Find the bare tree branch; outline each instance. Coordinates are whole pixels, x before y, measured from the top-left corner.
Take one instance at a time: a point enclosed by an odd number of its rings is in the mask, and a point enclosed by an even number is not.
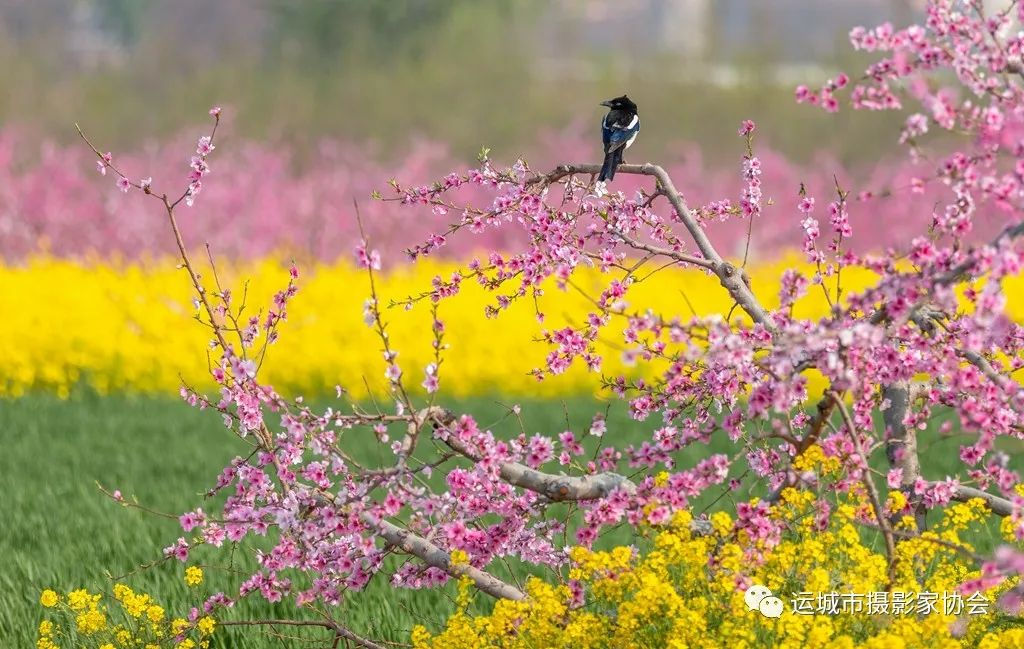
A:
[[[663,256],[678,261],[698,266],[710,270],[714,270],[715,265],[707,260],[696,256],[678,252],[671,249],[659,247],[641,242],[626,235],[619,235],[632,247],[657,255]]]
[[[614,491],[621,490],[630,495],[636,495],[636,485],[625,476],[612,472],[605,472],[593,475],[581,476],[570,476],[547,474],[516,463],[506,463],[501,466],[501,478],[511,484],[543,495],[553,502],[596,500],[607,496]]]
[[[624,476],[610,472],[578,477],[544,473],[515,462],[502,463],[499,469],[501,478],[511,484],[542,495],[554,502],[591,500],[598,499],[606,496],[616,489],[621,489],[631,496],[636,494],[636,485]],[[479,456],[471,449],[456,438],[450,436],[444,442],[455,451],[474,461],[479,461]]]

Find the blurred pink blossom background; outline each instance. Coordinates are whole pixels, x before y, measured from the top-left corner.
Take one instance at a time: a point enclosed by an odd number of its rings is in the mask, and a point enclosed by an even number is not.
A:
[[[388,181],[395,178],[405,186],[431,182],[446,171],[476,167],[476,161],[460,161],[445,145],[425,140],[413,141],[397,162],[363,146],[327,139],[301,156],[288,148],[233,139],[229,131],[219,138],[209,181],[193,207],[179,207],[179,219],[188,246],[208,244],[217,256],[245,260],[270,255],[328,262],[350,254],[359,241],[354,204],[358,206],[372,244],[392,263],[406,250],[461,218],[457,213],[437,214],[425,208],[413,212],[370,197],[375,190],[386,198],[395,194]],[[135,260],[174,254],[158,204],[140,193],[121,194],[113,180],[97,182],[94,158],[85,146],[33,141],[13,128],[0,131],[0,253],[5,263],[16,263],[41,252],[63,257]],[[915,183],[933,175],[936,162],[878,161],[866,169],[848,169],[824,152],[815,156],[811,164],[799,165],[754,139],[754,152],[761,163],[765,207],[752,225],[751,258],[765,260],[799,248],[803,236],[797,207],[801,185],[821,202],[835,198],[836,183],[851,193],[850,218],[854,235],[845,245],[858,253],[903,247],[931,221],[931,208],[940,209],[952,194],[937,182]],[[697,146],[683,142],[670,147],[668,159],[651,161],[665,165],[692,208],[723,198],[737,203],[743,186],[741,167],[744,146],[736,140],[735,164],[709,164]],[[113,151],[114,162],[135,181],[152,176],[154,191],[177,195],[187,183],[189,157],[197,131],[127,152]],[[545,171],[562,162],[598,162],[600,150],[582,123],[537,137],[544,145],[527,152],[492,151],[496,164],[512,163],[521,154],[533,171]],[[496,228],[476,237],[456,237],[440,254],[463,259],[477,251],[465,247],[508,249],[516,244],[517,228]],[[708,226],[711,237],[725,254],[742,257],[749,223],[735,216]],[[980,205],[971,239],[988,239],[1005,224],[993,205]],[[609,189],[631,195],[650,180],[621,174]],[[470,187],[459,198],[480,204]],[[167,169],[181,169],[179,176],[167,176]],[[644,162],[636,151],[628,162]]]

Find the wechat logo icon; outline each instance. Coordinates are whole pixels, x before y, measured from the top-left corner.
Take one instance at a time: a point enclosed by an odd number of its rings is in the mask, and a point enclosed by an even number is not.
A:
[[[783,603],[781,599],[774,597],[770,589],[761,585],[753,585],[744,592],[744,601],[749,610],[756,610],[766,617],[771,618],[779,618],[783,611]]]

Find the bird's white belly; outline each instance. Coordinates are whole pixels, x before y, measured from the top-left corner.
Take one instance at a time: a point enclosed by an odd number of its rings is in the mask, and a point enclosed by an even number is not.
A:
[[[633,136],[628,139],[623,147],[628,149],[632,144],[636,138],[638,134],[639,133],[634,133]]]

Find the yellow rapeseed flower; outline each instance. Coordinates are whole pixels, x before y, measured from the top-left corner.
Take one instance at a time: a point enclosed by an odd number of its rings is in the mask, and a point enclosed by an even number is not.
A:
[[[210,616],[203,616],[197,623],[197,627],[202,635],[205,636],[211,635],[214,631],[216,627],[216,622],[214,618]]]
[[[92,635],[104,629],[106,625],[106,618],[104,614],[96,608],[90,608],[90,609],[77,615],[76,618],[76,627],[79,633],[86,635]]]
[[[50,637],[40,637],[36,643],[36,649],[60,649],[58,645],[54,643]]]
[[[148,618],[151,622],[159,622],[164,619],[165,613],[164,609],[160,606],[156,605],[150,605],[146,610],[146,614]]]
[[[68,604],[72,611],[80,611],[84,610],[90,606],[92,602],[92,598],[86,589],[79,589],[68,593]]]
[[[469,556],[464,550],[456,549],[450,553],[450,564],[455,567],[466,565],[469,563]]]
[[[190,586],[195,586],[199,585],[203,582],[204,574],[202,569],[197,566],[189,566],[185,571],[184,582]]]
[[[886,504],[887,510],[892,513],[898,512],[904,509],[907,505],[907,499],[904,492],[894,490],[889,493]]]
[[[57,604],[59,600],[59,596],[55,591],[48,589],[41,592],[40,601],[41,605],[48,608],[51,608]]]
[[[719,511],[711,515],[710,518],[711,523],[714,530],[719,536],[727,536],[732,530],[732,518],[727,512]]]

